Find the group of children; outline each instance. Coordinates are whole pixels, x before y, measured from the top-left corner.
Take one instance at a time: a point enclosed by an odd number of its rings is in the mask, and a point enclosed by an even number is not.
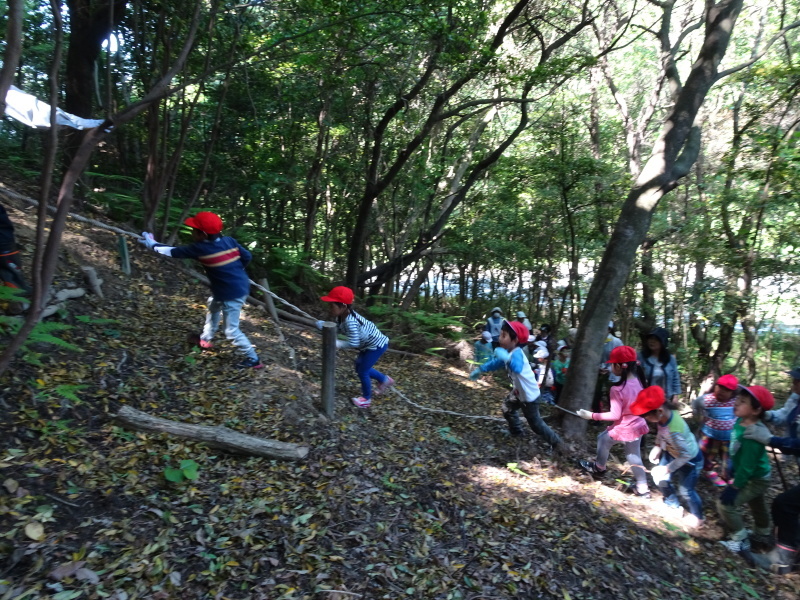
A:
[[[577,415],[587,420],[612,421],[611,425],[598,436],[595,461],[581,460],[579,465],[597,479],[606,474],[606,464],[611,446],[616,443],[624,443],[627,460],[635,478],[634,494],[649,498],[650,494],[640,450],[642,437],[649,431],[648,422],[658,426],[655,443],[648,460],[655,465],[649,472],[663,496],[664,504],[680,510],[682,498],[688,510],[686,521],[690,527],[698,527],[704,523],[703,503],[695,488],[701,474],[721,489],[716,508],[731,537],[722,544],[734,552],[750,550],[750,539],[767,544],[772,529],[765,495],[770,483],[771,469],[764,445],[743,436],[747,427],[766,427],[761,420],[776,404],[773,395],[763,386],[741,386],[733,375],[725,375],[718,379],[712,392],[701,397],[697,403],[705,416],[699,441],[661,386],[648,385],[634,348],[622,346],[613,349],[609,357],[612,372],[621,379],[612,384],[610,395],[611,411],[597,414],[581,408]],[[750,505],[755,529],[748,532],[743,523],[743,507]]]
[[[713,391],[697,400],[695,407],[704,420],[699,442],[661,385],[650,385],[638,353],[631,347],[622,345],[612,348],[608,358],[611,373],[610,410],[601,413],[580,409],[577,414],[582,419],[612,422],[598,437],[595,460],[579,460],[580,466],[596,478],[604,477],[611,446],[622,443],[636,482],[630,490],[639,497],[650,498],[646,469],[641,457],[641,442],[651,423],[657,425],[657,435],[648,459],[655,466],[649,471],[667,506],[680,508],[680,498],[687,504],[689,526],[700,526],[704,521],[703,503],[695,488],[701,473],[721,490],[716,507],[731,536],[723,544],[732,551],[749,550],[751,539],[767,540],[771,532],[765,495],[770,483],[771,469],[764,445],[744,435],[747,427],[764,427],[762,419],[774,406],[774,397],[764,386],[741,386],[733,375],[724,375],[716,381]],[[212,348],[212,339],[222,321],[226,335],[245,355],[237,367],[258,369],[263,366],[251,343],[239,327],[240,312],[249,292],[249,278],[244,270],[252,255],[233,238],[221,235],[223,222],[215,213],[201,212],[185,221],[192,229],[193,245],[174,247],[156,242],[152,234],[143,232],[142,244],[164,256],[199,259],[210,279],[212,294],[199,344],[204,348]],[[543,421],[538,408],[543,380],[541,372],[537,376],[525,351],[531,334],[523,316],[515,322],[503,319],[499,308],[495,308],[476,347],[476,358],[480,365],[469,374],[473,381],[488,372],[505,368],[512,382],[512,389],[504,401],[502,410],[512,436],[522,435],[520,411],[533,429],[556,451],[563,445],[559,436]],[[375,325],[353,310],[354,293],[349,287],[337,286],[320,299],[329,304],[330,317],[347,340],[337,340],[337,347],[358,349],[355,367],[361,386],[361,395],[352,399],[356,407],[369,408],[373,393],[380,394],[395,384],[394,380],[373,367],[387,349],[389,340]],[[554,385],[560,390],[569,364],[569,341],[563,340],[557,346],[558,356],[550,360],[549,329],[534,342],[533,359],[539,369],[554,369]],[[744,526],[742,508],[749,504],[755,525],[752,534]],[[661,341],[650,348],[654,356],[666,345]],[[645,359],[654,379],[653,361]],[[316,323],[321,330],[325,323],[321,320]],[[379,383],[373,390],[372,379]]]

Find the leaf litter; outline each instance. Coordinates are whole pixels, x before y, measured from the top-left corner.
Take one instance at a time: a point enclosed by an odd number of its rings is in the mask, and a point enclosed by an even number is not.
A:
[[[316,333],[282,322],[299,369],[263,314],[248,307],[243,325],[267,364],[263,372],[233,372],[234,352],[220,340],[213,352],[201,352],[186,342],[202,324],[205,291],[176,264],[133,250],[133,275],[127,279],[114,267],[114,236],[70,222],[70,231],[81,240],[80,250],[67,251],[56,286],[79,284],[79,262],[93,264],[106,282],[104,301],[88,296],[71,302],[62,338],[83,348],[80,354],[42,346],[43,368],[18,360],[2,381],[0,400],[0,598],[108,598],[115,600],[178,598],[328,599],[381,598],[481,599],[486,598],[797,598],[798,575],[776,576],[753,570],[716,543],[722,533],[713,514],[713,491],[701,485],[709,526],[692,534],[656,500],[642,500],[585,477],[568,460],[550,457],[537,437],[509,438],[501,424],[421,411],[392,393],[376,397],[369,412],[348,404],[359,388],[347,353],[340,353],[336,376],[337,418],[328,422],[319,408],[320,339]],[[477,415],[498,415],[504,391],[496,384],[474,384],[444,359],[386,354],[380,364],[407,397],[420,405]],[[196,424],[221,425],[252,435],[310,446],[307,460],[295,463],[228,455],[185,440],[125,430],[114,424],[112,415],[124,404],[163,417]],[[610,466],[618,477],[625,477],[622,463]]]

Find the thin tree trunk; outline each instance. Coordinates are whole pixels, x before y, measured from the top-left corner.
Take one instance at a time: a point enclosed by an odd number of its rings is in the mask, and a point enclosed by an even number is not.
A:
[[[700,146],[700,132],[693,124],[708,92],[717,79],[718,67],[727,49],[743,0],[723,0],[715,4],[707,1],[705,39],[684,86],[678,93],[674,106],[664,121],[662,132],[651,155],[624,203],[615,228],[592,283],[582,315],[568,378],[562,394],[562,405],[571,410],[581,408],[592,395],[597,378],[597,369],[607,326],[634,262],[637,249],[645,239],[654,212],[662,197],[677,186],[679,180],[687,174],[696,160]],[[578,418],[566,418],[564,424],[567,439],[581,439],[585,436],[586,421]]]

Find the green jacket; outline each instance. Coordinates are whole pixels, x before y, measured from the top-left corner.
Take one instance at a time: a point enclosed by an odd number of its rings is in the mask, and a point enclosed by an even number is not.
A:
[[[740,489],[753,479],[768,479],[771,474],[771,468],[765,445],[754,440],[744,439],[745,426],[741,425],[741,419],[736,419],[732,433],[729,452],[734,466],[734,486]],[[766,427],[762,422],[758,422],[756,427]]]

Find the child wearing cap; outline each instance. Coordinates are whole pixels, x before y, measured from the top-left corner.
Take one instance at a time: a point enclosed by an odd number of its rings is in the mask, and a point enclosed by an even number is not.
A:
[[[193,243],[185,246],[173,247],[156,242],[152,233],[144,232],[140,243],[160,254],[175,258],[191,258],[199,261],[209,279],[212,296],[208,299],[206,319],[199,343],[202,348],[208,349],[213,347],[212,340],[222,320],[226,338],[232,341],[245,357],[234,366],[238,368],[261,369],[263,365],[248,338],[241,330],[239,325],[241,310],[250,291],[250,281],[245,268],[252,258],[251,253],[231,237],[220,235],[223,228],[223,222],[219,216],[211,212],[200,212],[186,220],[185,224],[192,228]]]
[[[352,399],[353,404],[361,409],[371,407],[372,387],[371,380],[375,378],[379,383],[375,390],[375,394],[381,394],[395,384],[392,378],[378,371],[373,367],[388,348],[389,339],[373,323],[357,313],[352,307],[355,293],[349,288],[344,286],[337,286],[332,289],[328,295],[320,297],[322,301],[329,303],[330,319],[337,323],[339,332],[347,336],[346,340],[336,340],[337,348],[356,348],[359,352],[354,365],[361,384],[362,395]],[[318,328],[322,329],[324,321],[316,322]]]
[[[494,307],[491,311],[490,315],[487,319],[484,330],[489,332],[492,337],[493,347],[497,347],[497,344],[502,326],[504,322],[502,311],[500,307]]]
[[[699,445],[704,457],[703,474],[710,482],[719,487],[724,487],[727,483],[728,476],[727,469],[729,444],[731,434],[736,418],[734,414],[735,395],[738,384],[738,380],[734,375],[722,375],[716,382],[712,392],[699,397],[694,403],[701,414],[703,421]],[[718,473],[717,469],[721,470],[722,476]]]
[[[765,495],[770,485],[771,468],[765,446],[755,440],[745,437],[745,429],[752,425],[766,429],[763,420],[765,412],[772,409],[775,403],[773,395],[763,386],[754,385],[749,387],[739,386],[734,411],[737,418],[732,433],[730,444],[730,453],[733,466],[734,479],[722,492],[717,502],[717,508],[720,516],[730,534],[729,539],[719,542],[733,552],[750,551],[750,537],[757,541],[767,542],[772,532],[770,514],[767,507]],[[745,503],[750,506],[754,524],[752,536],[745,527],[742,514],[742,507]]]
[[[481,334],[481,338],[476,341],[474,347],[474,359],[477,364],[483,364],[492,357],[493,350],[491,333],[487,331],[483,331]]]
[[[476,380],[484,373],[505,368],[513,384],[512,392],[506,397],[503,406],[503,415],[508,423],[511,436],[519,436],[523,433],[518,413],[521,410],[532,430],[546,440],[554,451],[561,447],[561,439],[541,418],[538,407],[540,396],[539,387],[529,362],[521,349],[528,341],[529,332],[523,323],[504,321],[499,335],[498,346],[495,350],[493,359],[472,371],[469,379]]]
[[[594,413],[584,409],[578,411],[578,416],[587,420],[612,421],[611,425],[598,436],[596,457],[594,461],[580,460],[578,464],[595,478],[602,478],[606,472],[606,464],[611,447],[616,443],[624,444],[627,461],[633,469],[636,485],[632,490],[638,496],[650,498],[645,469],[641,457],[641,438],[650,430],[645,420],[631,412],[631,406],[645,385],[644,374],[636,359],[636,351],[630,346],[619,346],[612,350],[608,359],[612,371],[617,377],[610,390],[610,411],[601,413]]]
[[[558,404],[560,396],[566,381],[566,377],[570,362],[570,355],[568,346],[565,345],[558,348],[556,357],[551,364],[554,376],[554,403]]]
[[[659,464],[650,471],[653,479],[663,495],[665,504],[671,508],[680,508],[679,495],[686,503],[689,510],[686,520],[689,527],[699,527],[704,522],[702,501],[695,488],[703,463],[703,455],[693,434],[675,406],[666,400],[663,388],[653,385],[641,391],[631,406],[631,414],[642,416],[646,421],[657,424],[657,434],[654,447],[649,454],[650,463]],[[673,486],[677,485],[677,495]]]

